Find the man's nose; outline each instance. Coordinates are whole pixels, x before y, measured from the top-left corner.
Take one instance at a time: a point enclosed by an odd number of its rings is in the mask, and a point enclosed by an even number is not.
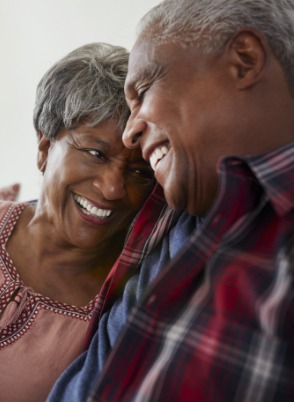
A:
[[[138,147],[140,144],[140,138],[143,134],[146,124],[142,119],[139,119],[131,115],[128,120],[124,131],[122,139],[125,146],[128,148],[132,149]]]
[[[123,172],[123,170],[118,168],[110,169],[109,168],[108,172],[103,175],[103,178],[98,178],[94,180],[94,185],[102,194],[105,199],[111,201],[123,199],[126,196],[125,179]]]

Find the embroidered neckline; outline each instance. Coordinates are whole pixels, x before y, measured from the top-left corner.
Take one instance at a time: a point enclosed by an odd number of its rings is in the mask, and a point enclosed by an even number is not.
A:
[[[28,298],[32,302],[28,303],[43,305],[45,309],[51,310],[61,314],[69,313],[71,315],[81,318],[88,319],[93,310],[96,303],[99,297],[99,292],[87,305],[82,307],[69,304],[52,299],[37,292],[23,283],[6,249],[7,242],[21,214],[28,203],[12,203],[7,209],[0,221],[0,268],[4,277],[4,281],[0,286],[0,291],[1,297],[0,306],[3,307],[3,303],[8,299],[3,294],[5,290],[12,287],[15,288],[20,286],[26,288],[28,291]]]

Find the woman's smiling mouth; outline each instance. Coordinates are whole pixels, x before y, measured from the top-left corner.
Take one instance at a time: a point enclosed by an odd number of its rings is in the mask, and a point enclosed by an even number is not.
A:
[[[82,197],[75,194],[73,195],[74,199],[81,209],[84,214],[94,216],[92,217],[97,217],[101,219],[106,219],[110,216],[112,211],[108,209],[104,209],[98,208],[94,205],[92,204],[86,199]]]

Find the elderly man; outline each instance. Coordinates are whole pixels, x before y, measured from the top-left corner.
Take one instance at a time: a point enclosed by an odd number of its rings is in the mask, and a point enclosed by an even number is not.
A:
[[[131,314],[100,375],[93,353],[104,337],[98,331],[89,350],[76,365],[75,378],[71,369],[59,384],[59,389],[81,389],[85,380],[84,396],[90,394],[89,401],[149,402],[166,401],[245,402],[294,401],[294,391],[294,181],[294,0],[166,0],[149,12],[140,23],[138,36],[131,53],[125,91],[131,114],[122,139],[129,148],[141,147],[145,159],[150,161],[170,207],[176,210],[185,210],[193,216],[205,216],[201,229],[189,232],[168,265],[161,264],[157,278],[151,283]],[[148,269],[145,264],[137,275],[139,280]],[[116,324],[109,314],[108,329]],[[114,315],[118,305],[109,308]],[[154,269],[149,260],[149,271]],[[177,226],[187,224],[179,221]]]

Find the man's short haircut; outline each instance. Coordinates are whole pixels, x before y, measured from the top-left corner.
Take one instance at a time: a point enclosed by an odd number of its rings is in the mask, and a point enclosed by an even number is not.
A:
[[[275,56],[279,61],[286,75],[290,89],[294,90],[294,0],[166,0],[150,10],[141,20],[138,26],[138,36],[146,36],[156,44],[161,44],[167,42],[177,43],[187,47],[191,45],[197,46],[202,52],[207,54],[218,50],[221,51],[228,40],[240,29],[246,27],[254,27],[266,37]]]

